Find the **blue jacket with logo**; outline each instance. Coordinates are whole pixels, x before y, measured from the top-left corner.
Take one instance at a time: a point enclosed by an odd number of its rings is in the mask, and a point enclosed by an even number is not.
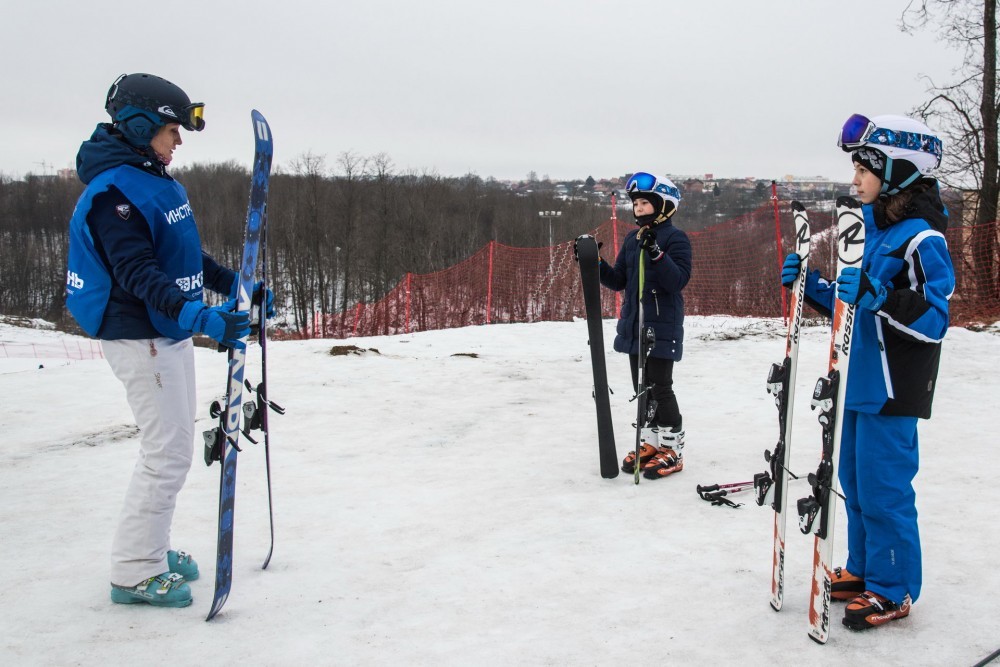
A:
[[[947,230],[947,213],[940,199],[936,182],[929,180],[910,203],[907,218],[895,223],[889,222],[870,205],[863,206],[865,222],[865,247],[861,268],[888,288],[888,297],[877,313],[860,307],[856,312],[855,338],[850,357],[845,407],[855,411],[886,415],[929,418],[939,367],[941,344],[949,325],[949,301],[955,289],[955,274],[943,232]],[[821,278],[817,270],[806,277],[806,300],[823,312],[830,313],[836,296],[836,283]]]
[[[643,253],[645,264],[642,302],[645,325],[653,327],[657,339],[649,356],[679,361],[682,357],[684,329],[684,303],[682,291],[690,279],[692,262],[691,245],[686,233],[674,226],[667,220],[649,229],[648,233],[655,233],[658,244],[665,254],[657,263],[651,262],[647,253]],[[612,290],[625,292],[614,344],[615,351],[638,355],[638,279],[639,243],[637,237],[638,229],[626,236],[613,267],[602,261],[600,265],[600,278],[603,285]]]
[[[87,334],[103,339],[142,339],[163,336],[181,340],[191,336],[176,323],[181,309],[188,300],[201,300],[204,287],[229,295],[236,280],[236,273],[219,265],[203,250],[185,189],[167,174],[161,164],[132,148],[106,124],[100,124],[89,141],[84,142],[77,157],[78,174],[87,187],[79,199],[70,222],[67,282],[67,307]]]

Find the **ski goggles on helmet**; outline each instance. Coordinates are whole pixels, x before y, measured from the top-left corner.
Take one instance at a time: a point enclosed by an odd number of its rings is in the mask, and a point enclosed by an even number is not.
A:
[[[192,131],[200,131],[205,128],[204,113],[204,103],[195,103],[186,108],[188,123],[181,123],[185,128]]]
[[[936,157],[939,166],[943,155],[943,145],[940,139],[932,135],[880,128],[871,120],[861,114],[853,114],[845,123],[838,138],[838,145],[846,152],[851,152],[866,145],[891,147],[928,153]]]
[[[183,108],[177,108],[171,105],[165,105],[161,106],[157,109],[157,113],[163,118],[172,118],[176,122],[189,131],[200,131],[205,128],[204,113],[204,103],[193,103]]]
[[[656,176],[645,172],[639,172],[632,175],[628,180],[625,187],[626,192],[630,193],[647,192],[654,192],[663,196],[669,196],[679,201],[681,197],[679,190],[675,187],[669,184],[661,182]]]

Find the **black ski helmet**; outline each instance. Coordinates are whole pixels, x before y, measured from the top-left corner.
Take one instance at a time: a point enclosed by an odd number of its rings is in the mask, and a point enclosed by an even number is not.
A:
[[[201,131],[206,126],[203,117],[204,103],[192,103],[186,93],[176,85],[158,76],[142,73],[121,75],[111,86],[107,95],[105,108],[111,117],[115,127],[120,130],[129,142],[141,148],[147,147],[158,129],[169,123],[178,123],[189,131]]]

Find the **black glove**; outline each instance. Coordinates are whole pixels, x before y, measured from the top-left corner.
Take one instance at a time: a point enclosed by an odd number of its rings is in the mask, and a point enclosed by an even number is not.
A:
[[[664,253],[659,246],[654,232],[647,228],[639,231],[639,243],[640,249],[648,252],[651,262],[656,263],[662,258]]]

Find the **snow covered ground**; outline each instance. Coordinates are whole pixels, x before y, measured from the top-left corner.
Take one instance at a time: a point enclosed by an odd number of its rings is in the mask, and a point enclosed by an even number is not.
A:
[[[951,330],[944,349],[934,418],[920,424],[922,468],[916,482],[924,551],[924,592],[909,618],[871,632],[854,634],[842,627],[837,605],[830,642],[819,646],[806,637],[810,542],[789,518],[785,608],[777,614],[768,607],[772,514],[745,492],[741,509],[711,506],[696,495],[695,485],[748,480],[765,468],[762,454],[777,438],[776,410],[764,387],[768,367],[784,354],[779,322],[690,317],[685,358],[676,368],[676,383],[687,429],[686,470],[670,478],[633,485],[630,477],[600,478],[586,329],[584,322],[486,326],[382,338],[274,343],[269,347],[271,395],[288,413],[271,419],[276,545],[269,570],[259,569],[268,545],[262,446],[246,445],[239,464],[233,592],[219,617],[205,624],[212,591],[219,466],[205,467],[198,454],[175,515],[174,546],[192,552],[203,568],[192,607],[176,610],[110,603],[107,552],[139,438],[121,388],[103,359],[0,358],[0,429],[0,665],[204,664],[303,665],[804,665],[971,665],[1000,647],[997,508],[1000,504],[1000,458],[995,425],[1000,402],[1000,331]],[[812,385],[823,370],[828,338],[823,326],[805,330],[797,391],[792,469],[805,474],[816,466],[820,428],[808,406]],[[631,448],[633,409],[626,357],[608,352],[619,459]],[[199,432],[212,426],[206,407],[224,388],[225,356],[198,347]],[[0,325],[2,342],[74,346],[79,340],[64,334]],[[331,346],[356,344],[364,353],[332,356]],[[836,552],[844,559],[844,515],[839,513]],[[614,321],[605,322],[610,349]],[[791,499],[807,494],[797,482]]]

